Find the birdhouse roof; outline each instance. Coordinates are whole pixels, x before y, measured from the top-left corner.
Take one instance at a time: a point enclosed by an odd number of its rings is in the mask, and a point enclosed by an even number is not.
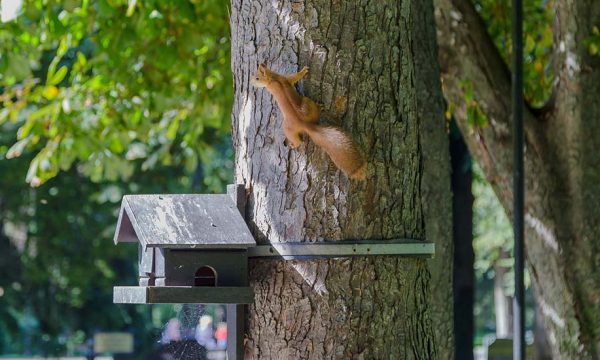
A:
[[[145,250],[146,246],[154,247],[188,249],[225,248],[247,248],[256,245],[254,239],[231,196],[225,194],[209,195],[186,194],[184,195],[125,195],[122,200],[117,227],[114,238],[114,243],[139,241]]]

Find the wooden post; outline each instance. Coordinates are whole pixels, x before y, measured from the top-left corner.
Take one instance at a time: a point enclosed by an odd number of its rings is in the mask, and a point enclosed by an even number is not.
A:
[[[244,305],[236,304],[228,304],[226,308],[227,312],[227,360],[242,360],[244,357],[244,344],[245,318],[246,314]],[[236,204],[243,218],[245,219],[245,207],[246,199],[244,186],[239,184],[231,184],[227,186],[227,192],[232,198]],[[248,286],[248,280],[247,278],[243,286]]]
[[[245,310],[244,305],[234,304],[227,304],[227,360],[241,360],[244,358],[243,353],[244,349],[243,342],[245,327]]]

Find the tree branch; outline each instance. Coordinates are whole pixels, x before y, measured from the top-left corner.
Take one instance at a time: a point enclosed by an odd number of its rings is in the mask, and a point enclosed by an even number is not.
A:
[[[512,212],[512,156],[511,83],[511,76],[508,68],[487,32],[482,20],[469,0],[436,0],[436,20],[438,28],[439,55],[442,75],[444,93],[449,103],[454,109],[454,114],[464,135],[470,151],[477,160],[507,211]],[[526,140],[526,168],[540,176],[527,177],[527,195],[526,206],[530,208],[547,205],[546,201],[538,202],[549,190],[546,183],[542,184],[535,180],[540,177],[545,178],[553,172],[547,165],[552,155],[547,143],[542,125],[527,106],[524,121]],[[476,104],[487,117],[488,123],[484,126],[472,126],[468,124],[467,113],[469,106]],[[468,87],[473,87],[473,103],[469,104],[465,101],[465,92]]]

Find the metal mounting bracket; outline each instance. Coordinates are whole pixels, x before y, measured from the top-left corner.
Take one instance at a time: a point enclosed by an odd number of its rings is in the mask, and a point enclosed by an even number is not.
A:
[[[434,243],[421,241],[413,239],[394,239],[390,240],[364,240],[356,241],[348,240],[336,241],[314,242],[310,243],[304,242],[293,242],[262,244],[248,248],[248,256],[252,258],[282,258],[285,260],[301,260],[321,258],[330,258],[360,256],[399,256],[422,257],[429,258],[433,257],[435,251],[435,247]]]

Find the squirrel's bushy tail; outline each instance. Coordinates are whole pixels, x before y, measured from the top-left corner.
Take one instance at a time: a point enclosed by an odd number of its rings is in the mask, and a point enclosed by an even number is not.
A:
[[[344,133],[341,129],[333,126],[325,126],[314,124],[308,124],[305,130],[311,139],[328,154],[336,166],[347,174],[351,178],[361,180],[366,179],[367,167],[367,163],[360,154],[356,145],[349,136]]]

